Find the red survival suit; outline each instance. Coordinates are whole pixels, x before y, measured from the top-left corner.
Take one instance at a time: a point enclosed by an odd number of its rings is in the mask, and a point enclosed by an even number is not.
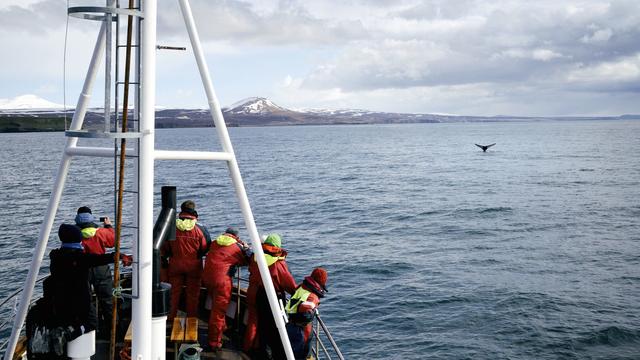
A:
[[[326,292],[325,286],[327,278],[326,270],[319,268],[315,268],[309,277],[308,275],[288,302],[285,310],[290,320],[286,325],[287,331],[294,355],[296,359],[306,359],[309,352],[309,341],[312,330],[312,323],[316,310],[320,303],[320,298],[324,297]]]
[[[212,244],[206,258],[202,279],[202,283],[208,290],[209,295],[212,299],[212,308],[210,312],[208,327],[208,343],[214,349],[222,347],[222,335],[224,331],[226,323],[225,314],[231,298],[232,286],[232,278],[236,266],[242,266],[247,265],[249,260],[247,252],[249,248],[234,234],[230,232],[226,232],[218,237]]]
[[[286,250],[266,242],[270,239],[268,237],[262,247],[276,293],[281,296],[286,292],[292,295],[296,288],[296,282],[291,274],[285,261],[287,254]],[[251,260],[249,267],[250,274],[247,295],[248,320],[243,345],[244,351],[247,353],[259,347],[257,336],[258,320],[257,304],[256,300],[258,291],[263,289],[263,285],[256,260],[254,255]]]
[[[169,316],[170,321],[174,319],[177,313],[178,304],[182,290],[182,286],[186,284],[186,311],[188,317],[197,317],[202,269],[202,257],[207,252],[208,244],[206,230],[197,225],[197,216],[182,211],[176,221],[176,241],[167,241],[164,245],[164,255],[169,257],[168,280],[171,285],[171,304]]]
[[[97,255],[102,255],[106,253],[106,248],[112,248],[115,244],[115,233],[108,218],[104,219],[104,228],[102,228],[94,222],[95,220],[89,207],[84,206],[79,208],[75,220],[77,226],[81,229],[82,239],[82,245],[85,253]],[[110,265],[99,265],[88,269],[89,273],[88,279],[95,292],[98,304],[98,331],[97,335],[102,338],[110,334],[113,288],[113,279],[111,273]]]
[[[81,229],[83,237],[82,245],[86,253],[101,255],[106,253],[106,248],[113,248],[115,245],[115,231],[111,225],[107,225],[103,228],[97,227],[94,225],[89,227],[85,227]]]
[[[110,333],[113,290],[113,279],[109,265],[101,265],[89,269],[89,282],[93,287],[96,294],[99,306],[99,310],[97,314],[100,327],[99,335],[102,337]],[[85,253],[98,255],[102,255],[106,253],[106,248],[111,248],[115,246],[115,232],[110,224],[105,224],[105,228],[101,228],[93,224],[82,224],[80,225],[83,238],[82,243]]]

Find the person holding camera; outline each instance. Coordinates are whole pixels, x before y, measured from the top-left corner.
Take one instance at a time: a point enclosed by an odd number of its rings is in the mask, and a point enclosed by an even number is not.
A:
[[[90,208],[86,206],[82,206],[77,210],[77,214],[75,218],[76,225],[81,229],[82,237],[82,244],[85,253],[99,255],[105,254],[107,248],[113,248],[115,245],[115,232],[108,217],[99,218],[103,224],[103,228],[96,224]],[[109,336],[110,332],[112,303],[113,280],[110,267],[109,265],[100,265],[89,269],[89,283],[93,286],[98,302],[98,337]]]

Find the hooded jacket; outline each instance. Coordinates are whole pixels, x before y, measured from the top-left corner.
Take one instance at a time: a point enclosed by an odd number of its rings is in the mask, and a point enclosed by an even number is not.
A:
[[[294,294],[296,287],[296,282],[291,274],[285,261],[287,254],[286,250],[269,244],[262,244],[262,247],[276,293],[281,294],[285,293]],[[251,260],[249,267],[250,274],[249,281],[250,284],[248,296],[253,296],[255,300],[255,294],[259,288],[263,287],[263,285],[258,266],[254,255]]]
[[[216,240],[212,242],[210,249],[206,257],[203,275],[202,279],[203,283],[206,287],[215,287],[222,286],[229,281],[229,277],[233,275],[235,266],[240,266],[247,265],[249,260],[246,245],[236,236],[232,234],[226,233],[219,236]]]
[[[207,229],[197,223],[197,217],[183,212],[181,212],[176,222],[176,241],[168,241],[163,244],[163,256],[171,258],[172,267],[175,269],[175,265],[184,263],[188,267],[200,263],[201,258],[208,250],[210,239]]]
[[[106,254],[106,248],[113,248],[115,245],[115,231],[111,225],[107,225],[103,228],[101,228],[95,224],[91,223],[86,225],[80,225],[83,239],[82,242],[85,252],[93,254]]]
[[[300,325],[305,325],[309,323],[313,320],[314,313],[320,302],[320,298],[325,297],[325,291],[322,286],[311,277],[307,276],[288,302],[285,309],[289,317],[290,322]]]

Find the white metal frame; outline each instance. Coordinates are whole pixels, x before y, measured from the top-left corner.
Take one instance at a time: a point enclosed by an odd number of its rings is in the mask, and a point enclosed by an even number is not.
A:
[[[79,149],[76,145],[79,139],[70,137],[66,141],[65,150],[59,166],[53,189],[47,207],[44,220],[40,228],[38,238],[25,284],[23,289],[9,342],[6,349],[4,359],[12,359],[22,327],[24,323],[39,271],[62,194],[71,161],[75,151]],[[72,121],[70,125],[70,130],[79,130],[82,125],[91,96],[94,81],[104,53],[106,33],[106,27],[103,23],[98,36],[82,91],[79,97]],[[109,156],[113,156],[113,149],[109,149]]]
[[[225,122],[212,83],[188,0],[179,0],[180,6],[206,94],[212,117],[223,152],[178,151],[154,150],[155,132],[156,33],[157,21],[157,0],[142,0],[142,7],[140,56],[135,58],[140,64],[140,89],[140,104],[136,104],[135,114],[139,116],[139,137],[133,150],[138,157],[134,162],[134,173],[138,175],[137,188],[138,200],[134,205],[138,217],[137,222],[138,232],[134,239],[134,258],[136,265],[133,270],[132,325],[132,359],[164,358],[164,348],[159,355],[154,349],[154,337],[165,336],[152,331],[152,250],[154,167],[155,160],[173,160],[177,159],[226,161],[252,245],[269,302],[288,360],[294,359],[285,326],[285,316],[279,304],[262,249],[261,242]],[[113,157],[113,148],[77,147],[78,138],[70,132],[49,202],[20,302],[11,337],[6,350],[5,359],[11,359],[17,343],[18,337],[27,313],[30,300],[65,183],[71,159],[75,156]],[[81,128],[91,95],[94,80],[105,50],[105,40],[108,27],[103,24],[98,37],[82,92],[79,98],[70,129],[75,132]]]

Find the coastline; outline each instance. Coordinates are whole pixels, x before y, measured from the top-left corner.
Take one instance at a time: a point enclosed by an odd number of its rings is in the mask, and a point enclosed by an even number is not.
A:
[[[365,125],[388,124],[443,123],[485,123],[508,122],[528,122],[604,120],[605,121],[640,120],[640,115],[600,116],[568,116],[546,117],[498,116],[491,117],[419,114],[370,113],[365,115],[351,116],[346,115],[297,113],[293,114],[244,114],[224,113],[227,127],[299,126],[328,125]],[[53,112],[40,112],[36,113],[21,112],[17,113],[0,113],[0,133],[51,132],[65,131],[66,127],[71,121],[73,114],[68,112],[65,120],[65,113]],[[209,128],[214,127],[211,118],[201,110],[192,110],[176,109],[174,110],[160,110],[156,112],[156,128]],[[101,128],[103,124],[101,114],[96,112],[87,113],[86,129]]]

